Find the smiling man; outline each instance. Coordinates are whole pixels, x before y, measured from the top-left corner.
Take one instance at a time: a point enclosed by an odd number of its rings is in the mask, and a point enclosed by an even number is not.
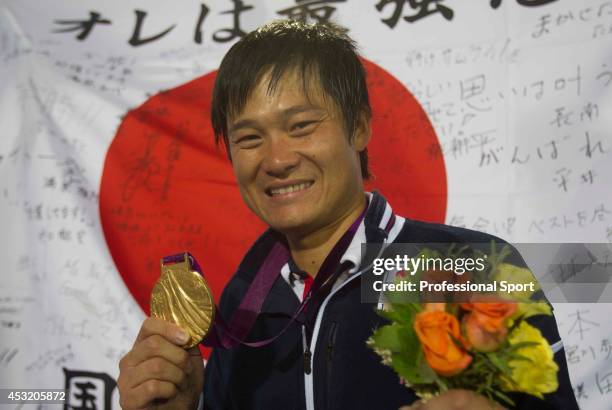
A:
[[[187,341],[181,329],[157,319],[146,319],[132,350],[122,359],[118,384],[123,408],[162,407],[192,409],[198,404],[207,409],[395,409],[413,403],[423,409],[486,409],[497,408],[485,398],[466,391],[451,391],[426,403],[418,402],[416,397],[365,343],[373,329],[385,323],[375,312],[376,304],[361,303],[361,276],[369,269],[361,259],[361,243],[422,242],[489,242],[494,237],[473,231],[409,220],[396,215],[381,195],[364,192],[364,180],[369,177],[366,147],[369,141],[371,115],[364,70],[351,39],[338,26],[283,21],[265,25],[236,43],[224,58],[217,76],[213,98],[212,120],[217,139],[226,146],[243,199],[250,209],[270,227],[252,246],[223,292],[219,313],[227,319],[241,314],[241,306],[259,275],[272,274],[273,281],[263,296],[261,308],[245,340],[259,343],[213,349],[202,381],[202,362],[197,347],[186,352],[181,346]],[[542,400],[517,395],[518,408],[576,409],[562,349],[554,356],[560,368],[558,391]],[[560,340],[553,317],[538,324],[551,344]]]
[[[234,107],[236,113],[227,117],[229,126],[226,134],[223,125],[216,127],[220,135],[226,135],[234,170],[243,199],[252,211],[276,231],[283,233],[289,245],[294,262],[302,269],[313,275],[317,273],[324,258],[340,237],[365,208],[366,202],[358,153],[364,150],[370,138],[369,112],[365,111],[358,118],[352,138],[347,138],[343,117],[336,104],[324,97],[323,91],[308,80],[309,94],[305,93],[302,73],[295,70],[289,71],[273,83],[272,70],[268,69],[259,79],[243,107]],[[225,118],[220,118],[214,125],[224,124]]]

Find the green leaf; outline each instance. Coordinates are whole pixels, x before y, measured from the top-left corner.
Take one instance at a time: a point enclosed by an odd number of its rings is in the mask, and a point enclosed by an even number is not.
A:
[[[419,292],[401,291],[386,291],[384,295],[385,300],[393,305],[402,305],[415,303],[419,303]],[[398,278],[393,282],[397,284],[403,282],[410,282],[414,283],[417,288],[420,281],[417,276],[408,276],[404,278]]]
[[[430,383],[435,381],[437,384],[444,388],[446,388],[445,384],[438,376],[435,372],[427,363],[425,359],[424,354],[421,349],[417,358],[419,370],[424,381],[424,383]]]
[[[392,366],[397,373],[411,384],[429,384],[437,382],[437,376],[433,370],[426,363],[422,354],[422,350],[420,348],[413,354],[394,354],[392,358]]]
[[[515,404],[513,400],[508,396],[502,392],[496,389],[493,389],[492,392],[496,399],[504,404],[508,405],[512,408],[514,408]]]
[[[392,354],[392,365],[393,369],[397,372],[399,376],[407,380],[409,384],[422,384],[422,378],[419,372],[414,363],[409,361],[404,355],[398,354]]]
[[[415,303],[391,303],[391,309],[380,312],[380,315],[391,321],[412,326],[414,322],[414,317],[421,309],[419,305]]]
[[[494,353],[490,353],[486,355],[489,360],[494,364],[496,368],[502,372],[506,373],[510,371],[510,369],[507,363],[496,354]]]
[[[404,330],[402,334],[403,348],[404,346],[403,352],[408,362],[411,363],[416,364],[418,360],[420,354],[422,354],[422,348],[416,332],[412,326],[409,328]]]
[[[400,326],[394,324],[390,325],[383,326],[377,329],[372,336],[375,346],[380,349],[387,349],[393,352],[397,352],[401,350],[402,346],[400,338],[399,330]]]
[[[541,343],[533,341],[532,341],[523,341],[525,342],[521,342],[514,344],[510,345],[509,351],[514,352],[518,350],[526,347],[537,346]]]
[[[534,361],[530,358],[519,354],[513,353],[508,355],[510,357],[512,361],[525,361],[532,362]]]

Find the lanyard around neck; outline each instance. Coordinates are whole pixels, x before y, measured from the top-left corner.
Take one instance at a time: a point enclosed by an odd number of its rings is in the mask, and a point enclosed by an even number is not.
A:
[[[202,343],[207,346],[229,348],[239,345],[245,345],[251,347],[260,347],[268,345],[278,338],[292,325],[321,290],[329,289],[337,273],[341,259],[348,248],[365,216],[368,206],[364,210],[343,235],[335,245],[325,259],[315,278],[310,290],[292,317],[283,329],[275,336],[262,340],[247,343],[246,339],[261,311],[262,305],[274,283],[279,275],[282,268],[290,259],[290,252],[285,242],[281,240],[277,240],[261,265],[239,305],[228,323],[221,316],[218,309],[212,330]],[[392,214],[384,230],[387,237],[395,222],[395,215]]]

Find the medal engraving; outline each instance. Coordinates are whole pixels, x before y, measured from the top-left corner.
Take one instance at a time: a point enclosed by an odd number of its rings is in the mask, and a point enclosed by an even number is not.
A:
[[[214,317],[215,308],[211,290],[201,274],[192,268],[186,253],[183,262],[169,264],[161,264],[161,276],[153,288],[150,305],[151,316],[157,317],[178,325],[188,332],[190,339],[184,348],[190,348],[200,343],[211,329]]]

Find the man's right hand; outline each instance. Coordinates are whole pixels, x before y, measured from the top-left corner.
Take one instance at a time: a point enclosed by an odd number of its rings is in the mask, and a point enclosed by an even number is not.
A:
[[[403,406],[398,410],[506,410],[501,405],[482,396],[472,391],[460,389],[452,389],[428,400],[418,400],[410,406]]]
[[[183,409],[195,409],[203,386],[203,378],[204,372],[202,356],[197,346],[187,350],[182,347],[188,340],[188,334],[178,326],[157,318],[147,318],[143,324],[132,348],[119,362],[120,373],[118,379],[118,386],[120,397],[120,406],[125,410],[154,408]]]

